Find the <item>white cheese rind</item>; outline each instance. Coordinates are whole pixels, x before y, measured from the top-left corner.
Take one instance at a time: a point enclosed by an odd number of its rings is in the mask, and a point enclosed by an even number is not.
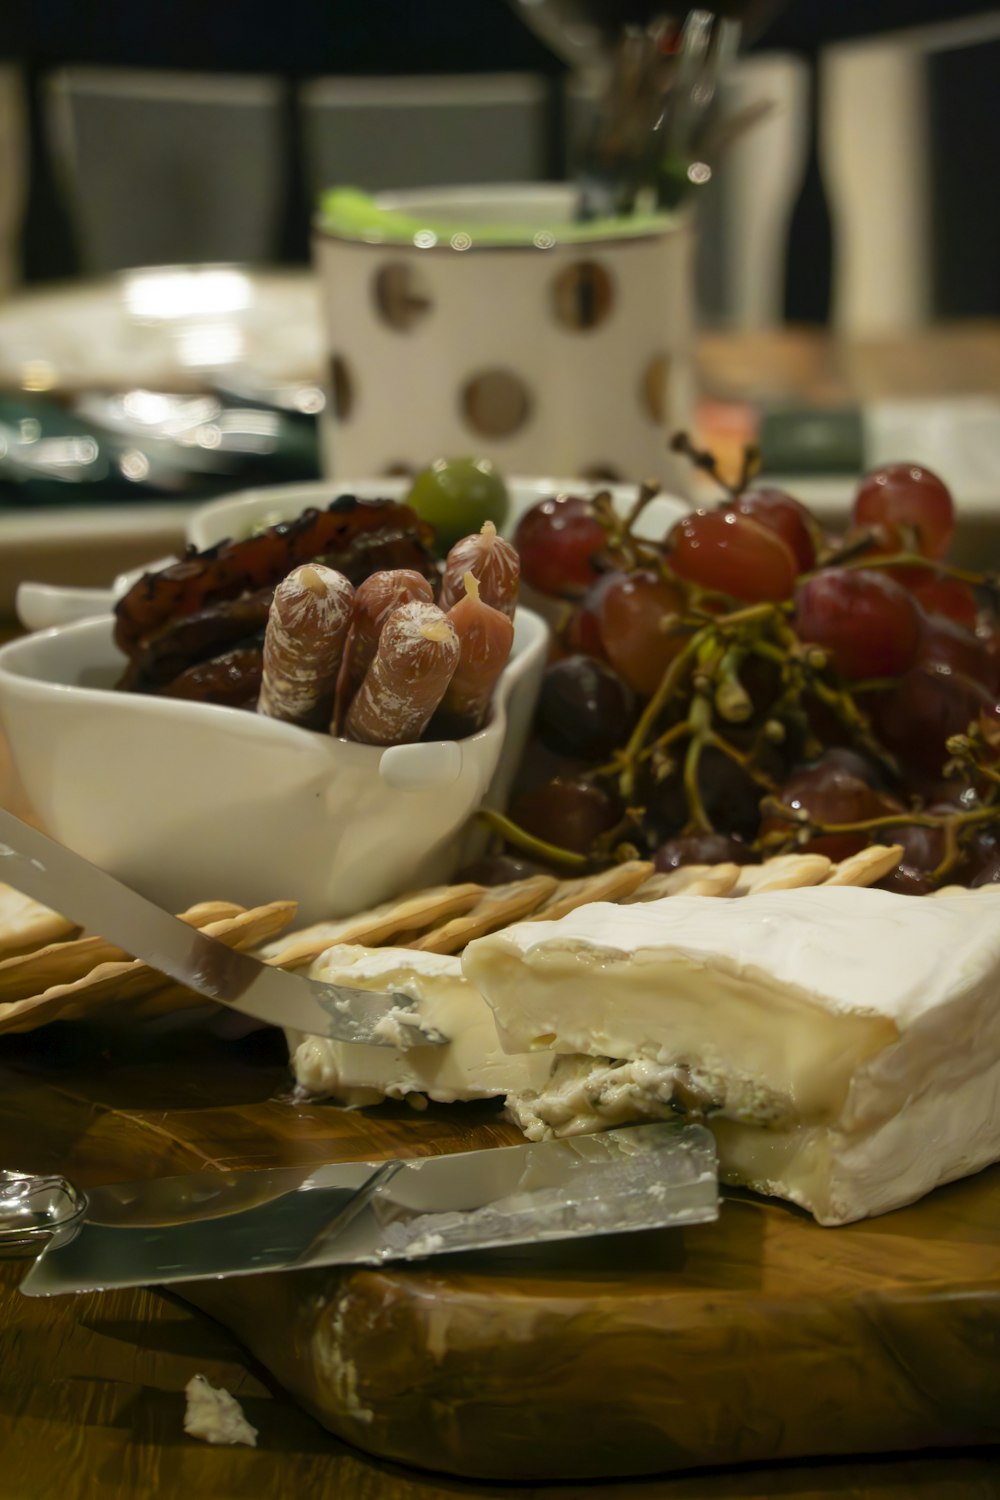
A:
[[[552,1047],[592,1058],[557,1070],[545,1089],[508,1099],[510,1115],[535,1135],[605,1128],[610,1097],[620,1106],[614,1124],[664,1108],[665,1074],[649,1089],[640,1071],[616,1095],[605,1095],[609,1058],[652,1060],[713,1094],[722,1168],[731,1179],[796,1201],[826,1224],[842,1223],[909,1203],[933,1188],[1000,1159],[1000,908],[995,891],[963,892],[929,901],[849,887],[787,891],[730,902],[678,897],[640,909],[641,923],[619,922],[613,909],[592,907],[554,924],[524,924],[471,945],[464,966],[492,1005],[507,1041],[519,1047],[548,1032]]]
[[[500,1047],[493,1015],[471,983],[463,976],[459,958],[406,949],[339,945],[328,950],[310,967],[310,977],[364,989],[397,991],[417,1001],[417,1016],[450,1039],[446,1045],[397,1048],[347,1043],[287,1031],[293,1072],[300,1087],[314,1097],[329,1097],[354,1108],[373,1104],[386,1097],[400,1099],[415,1093],[445,1103],[503,1096],[515,1090],[541,1088],[554,1063],[552,1055],[512,1056]]]

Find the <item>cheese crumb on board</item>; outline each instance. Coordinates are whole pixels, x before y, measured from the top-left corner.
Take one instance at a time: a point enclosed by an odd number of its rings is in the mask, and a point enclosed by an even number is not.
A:
[[[238,1401],[225,1389],[213,1387],[203,1375],[198,1374],[192,1377],[185,1388],[187,1402],[184,1420],[184,1430],[188,1435],[215,1445],[233,1445],[242,1444],[256,1448],[258,1432],[248,1422]]]

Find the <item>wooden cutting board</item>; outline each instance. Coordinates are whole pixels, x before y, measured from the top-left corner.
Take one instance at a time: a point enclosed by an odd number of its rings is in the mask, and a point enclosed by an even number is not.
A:
[[[231,1329],[286,1388],[333,1431],[371,1454],[466,1477],[515,1480],[618,1476],[801,1457],[1000,1442],[1000,1169],[993,1169],[890,1216],[837,1230],[821,1230],[797,1210],[746,1195],[727,1200],[719,1224],[653,1235],[427,1263],[424,1268],[270,1276],[190,1285],[184,1295]],[[82,1184],[215,1166],[225,1169],[467,1149],[517,1139],[487,1107],[347,1113],[282,1099],[283,1068],[190,1036],[145,1039],[100,1037],[65,1027],[5,1051],[17,1061],[0,1088],[0,1146],[5,1160],[33,1171],[62,1166]]]

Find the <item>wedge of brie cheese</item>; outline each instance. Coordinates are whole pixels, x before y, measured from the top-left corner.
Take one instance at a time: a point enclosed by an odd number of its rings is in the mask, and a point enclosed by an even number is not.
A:
[[[921,899],[848,886],[780,890],[741,901],[680,896],[641,905],[584,907],[555,923],[523,923],[476,941],[466,949],[463,969],[493,1010],[503,1044],[515,1051],[546,1049],[565,1055],[543,1088],[516,1091],[507,1107],[529,1135],[565,1134],[677,1110],[704,1113],[714,1128],[728,1179],[791,1199],[831,1225],[886,1211],[1000,1158],[1000,901],[995,887]]]
[[[415,1000],[420,1019],[449,1039],[446,1045],[395,1047],[346,1043],[286,1031],[295,1079],[305,1093],[355,1107],[377,1103],[380,1099],[420,1095],[444,1103],[503,1096],[514,1091],[543,1089],[556,1060],[552,1054],[513,1056],[501,1049],[492,1013],[473,986],[463,975],[460,958],[400,948],[376,948],[342,945],[330,948],[310,966],[310,977],[363,989],[401,993]]]

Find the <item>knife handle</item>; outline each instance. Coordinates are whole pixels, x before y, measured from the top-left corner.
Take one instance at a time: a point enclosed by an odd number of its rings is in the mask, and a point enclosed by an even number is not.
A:
[[[87,1209],[87,1196],[61,1175],[38,1175],[2,1170],[0,1174],[0,1259],[34,1259],[55,1239],[65,1244],[74,1234]]]

